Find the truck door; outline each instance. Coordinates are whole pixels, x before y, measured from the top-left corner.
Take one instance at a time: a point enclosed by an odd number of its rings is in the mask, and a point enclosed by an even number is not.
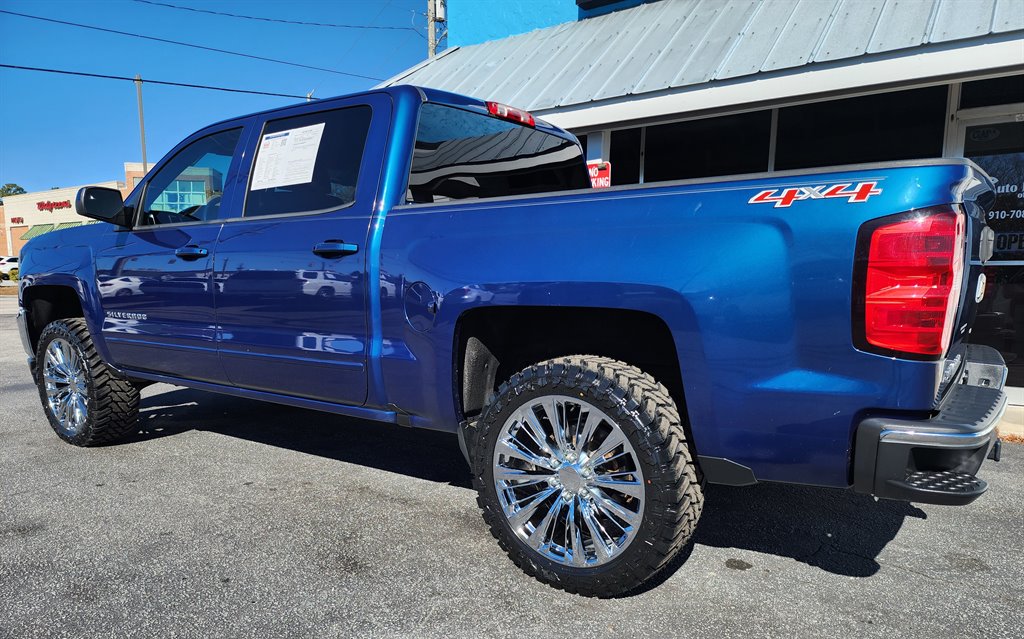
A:
[[[121,367],[210,382],[227,381],[217,356],[212,268],[215,244],[223,219],[237,208],[230,185],[238,167],[237,153],[245,138],[247,122],[236,122],[210,128],[185,141],[160,163],[126,203],[134,209],[134,227],[115,233],[115,245],[97,252],[97,285],[104,313],[103,334],[113,359]]]
[[[249,146],[247,180],[238,182],[244,198],[241,218],[226,221],[217,245],[214,272],[221,361],[231,383],[239,387],[345,404],[364,404],[367,391],[366,359],[368,346],[366,261],[367,241],[390,116],[390,98],[380,95],[299,107],[263,117]]]

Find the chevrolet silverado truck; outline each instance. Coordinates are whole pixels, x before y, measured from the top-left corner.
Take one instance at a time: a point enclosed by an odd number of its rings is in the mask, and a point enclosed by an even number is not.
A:
[[[925,503],[967,504],[987,490],[978,467],[1000,451],[995,427],[1005,407],[1005,366],[996,350],[969,343],[973,314],[985,288],[981,267],[993,250],[983,212],[993,201],[992,181],[971,162],[957,159],[878,164],[591,189],[582,149],[574,136],[513,107],[433,90],[400,86],[258,113],[206,127],[178,144],[129,195],[98,187],[83,188],[75,200],[78,213],[101,222],[35,237],[22,252],[18,324],[45,413],[56,435],[76,446],[107,444],[137,432],[140,387],[160,382],[455,434],[469,465],[483,517],[499,544],[518,566],[544,583],[589,596],[612,596],[632,591],[666,572],[696,530],[707,483],[794,482]]]

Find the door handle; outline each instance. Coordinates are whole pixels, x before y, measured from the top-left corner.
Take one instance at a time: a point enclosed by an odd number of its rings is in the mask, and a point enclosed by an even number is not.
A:
[[[209,252],[206,248],[199,247],[195,245],[187,245],[176,250],[175,255],[185,260],[194,260],[208,256]]]
[[[339,240],[327,240],[329,241],[320,242],[315,245],[313,249],[313,253],[319,256],[327,258],[337,258],[356,253],[359,249],[358,245],[344,242]]]

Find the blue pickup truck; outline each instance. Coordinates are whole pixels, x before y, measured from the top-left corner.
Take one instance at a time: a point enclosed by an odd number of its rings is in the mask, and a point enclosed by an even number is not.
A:
[[[976,475],[984,459],[1000,454],[995,428],[1006,405],[1004,363],[994,349],[970,344],[970,323],[985,289],[982,266],[993,250],[983,211],[994,201],[991,180],[967,160],[933,160],[591,189],[582,151],[575,137],[513,107],[428,89],[401,86],[258,113],[206,127],[178,144],[127,197],[99,186],[82,189],[75,204],[79,214],[104,222],[46,234],[31,241],[22,252],[19,326],[46,416],[58,436],[76,446],[104,445],[136,432],[140,388],[161,382],[456,434],[470,468],[485,521],[505,552],[526,572],[551,585],[585,595],[610,596],[635,590],[665,570],[695,532],[707,483],[795,482],[926,503],[969,504],[988,488]]]

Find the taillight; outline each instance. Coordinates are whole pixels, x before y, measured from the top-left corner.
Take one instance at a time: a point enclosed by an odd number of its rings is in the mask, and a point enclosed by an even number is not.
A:
[[[535,124],[535,118],[527,111],[495,102],[487,101],[486,105],[489,113],[494,116],[533,127]]]
[[[854,314],[856,337],[859,347],[891,355],[935,359],[943,355],[949,345],[955,324],[964,272],[965,216],[958,208],[945,206],[931,208],[880,220],[868,225],[861,231]]]

